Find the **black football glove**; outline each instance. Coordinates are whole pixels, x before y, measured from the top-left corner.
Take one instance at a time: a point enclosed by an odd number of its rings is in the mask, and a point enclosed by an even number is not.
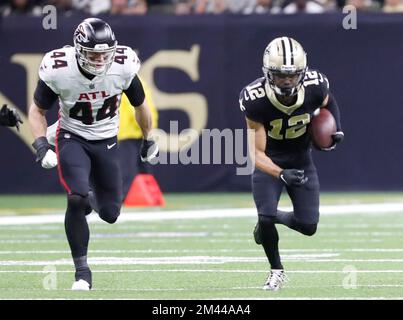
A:
[[[337,145],[337,144],[341,143],[344,139],[344,133],[341,131],[337,131],[336,133],[332,134],[333,143],[330,147],[326,148],[321,148],[321,151],[331,151],[335,149]]]
[[[158,146],[153,140],[149,140],[143,139],[141,146],[140,157],[143,162],[149,161],[156,157],[159,151]]]
[[[280,174],[280,179],[288,186],[300,186],[304,184],[308,181],[308,176],[307,178],[304,174],[304,170],[290,169],[284,169]]]
[[[16,127],[19,132],[19,123],[23,123],[22,119],[18,113],[15,109],[9,109],[5,103],[1,108],[0,113],[0,125],[12,127]]]
[[[51,146],[46,138],[47,137],[40,137],[36,139],[32,145],[36,152],[37,157],[36,158],[36,162],[40,162],[42,167],[46,169],[50,169],[56,166],[57,166],[57,156],[55,152],[51,149]]]

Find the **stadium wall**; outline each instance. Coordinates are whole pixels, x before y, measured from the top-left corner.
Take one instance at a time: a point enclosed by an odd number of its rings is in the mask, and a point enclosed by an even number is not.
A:
[[[357,29],[345,30],[342,24],[344,14],[323,14],[319,15],[271,16],[134,16],[103,16],[111,24],[120,43],[130,46],[137,50],[143,63],[141,74],[153,90],[153,96],[159,111],[162,147],[171,163],[175,162],[178,146],[202,144],[199,138],[203,129],[228,129],[229,141],[234,141],[234,152],[246,151],[245,135],[235,138],[235,129],[245,129],[245,121],[239,109],[238,96],[242,87],[261,75],[262,52],[272,38],[283,35],[294,37],[302,43],[308,54],[308,65],[326,74],[341,109],[343,129],[346,135],[345,141],[336,152],[326,153],[315,152],[315,161],[319,172],[322,190],[403,190],[402,149],[403,90],[401,84],[403,65],[403,14],[367,14],[358,16]],[[0,103],[8,103],[26,114],[37,79],[37,68],[45,52],[72,43],[72,32],[84,16],[58,17],[56,30],[45,30],[42,25],[42,18],[16,17],[2,19],[0,29]],[[0,193],[62,193],[56,170],[44,170],[35,163],[30,144],[32,140],[26,120],[22,132],[18,133],[7,128],[0,128]],[[154,166],[155,174],[164,192],[235,191],[250,191],[250,175],[236,175],[237,164],[213,164],[213,156],[203,164],[158,164]],[[174,134],[190,127],[196,135],[182,134],[178,145],[167,139],[178,137]],[[49,124],[56,119],[57,106],[48,113]],[[171,125],[172,120],[180,121],[177,128]]]

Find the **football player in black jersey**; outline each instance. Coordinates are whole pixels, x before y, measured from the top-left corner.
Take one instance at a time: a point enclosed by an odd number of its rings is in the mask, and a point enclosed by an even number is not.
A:
[[[249,139],[250,154],[254,156],[255,168],[252,178],[252,190],[258,213],[258,220],[254,233],[256,243],[262,245],[271,266],[271,270],[263,289],[274,291],[280,289],[286,279],[278,248],[279,237],[275,224],[280,223],[305,235],[312,236],[316,231],[319,218],[319,184],[317,172],[311,156],[311,141],[306,129],[315,111],[319,108],[328,108],[336,120],[337,132],[332,136],[334,145],[322,151],[332,151],[345,137],[341,130],[339,110],[335,99],[329,90],[329,82],[325,75],[316,70],[308,69],[305,50],[297,41],[288,37],[279,37],[270,42],[264,51],[263,60],[263,77],[257,79],[245,87],[240,94],[240,108],[245,114],[248,129],[254,130],[254,139]],[[290,196],[293,206],[294,212],[283,212],[278,210],[278,202],[284,186]]]
[[[15,126],[19,131],[19,126],[20,122],[22,124],[23,122],[20,116],[16,110],[8,108],[6,104],[4,104],[0,110],[0,125],[5,126],[13,127]]]

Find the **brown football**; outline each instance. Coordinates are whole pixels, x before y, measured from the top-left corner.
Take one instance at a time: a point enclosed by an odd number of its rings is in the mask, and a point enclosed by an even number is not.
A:
[[[316,115],[314,115],[309,126],[309,133],[314,146],[319,149],[326,148],[330,147],[333,143],[332,136],[337,130],[336,122],[333,116],[328,109],[324,108],[320,108],[320,112]]]

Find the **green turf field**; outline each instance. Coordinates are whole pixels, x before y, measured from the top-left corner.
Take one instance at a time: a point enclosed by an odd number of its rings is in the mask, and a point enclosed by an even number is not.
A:
[[[278,227],[280,238],[280,248],[289,281],[280,292],[265,292],[261,288],[267,276],[268,266],[262,248],[253,242],[252,232],[256,219],[253,215],[241,217],[226,217],[191,219],[191,211],[188,219],[175,219],[148,221],[124,221],[111,226],[104,223],[90,223],[91,237],[89,252],[89,263],[93,272],[93,291],[80,293],[70,291],[74,272],[62,223],[51,223],[16,225],[0,225],[0,299],[88,299],[301,299],[403,299],[403,210],[388,213],[349,213],[348,209],[340,215],[322,215],[317,234],[313,237],[303,236],[282,226]],[[166,195],[167,209],[188,210],[198,209],[215,210],[223,208],[253,207],[251,194],[199,194],[195,195]],[[64,197],[11,197],[0,197],[1,219],[8,215],[61,212],[64,208]],[[346,204],[403,202],[403,195],[397,194],[322,194],[322,204]],[[121,215],[136,215],[138,210],[125,210]],[[150,214],[157,210],[166,212],[160,209],[147,209]],[[281,201],[286,206],[289,201]]]

